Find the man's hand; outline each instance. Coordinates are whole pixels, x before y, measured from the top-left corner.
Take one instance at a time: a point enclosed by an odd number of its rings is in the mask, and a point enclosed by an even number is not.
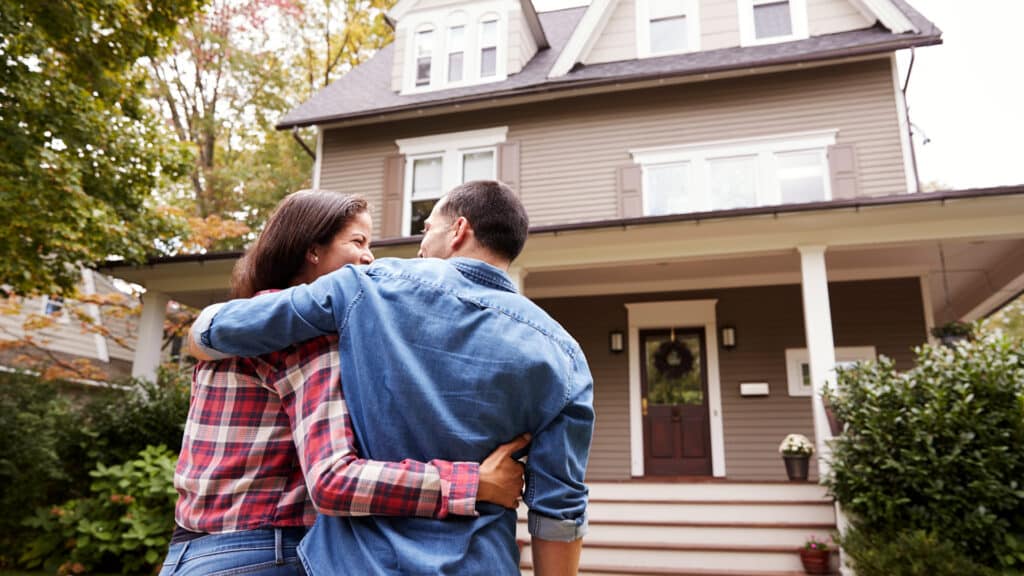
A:
[[[507,508],[514,509],[518,506],[519,498],[522,493],[524,482],[524,465],[510,456],[514,453],[524,448],[529,444],[531,438],[529,434],[523,434],[510,442],[501,445],[482,462],[479,469],[479,486],[477,494],[477,501],[485,501],[495,503]]]

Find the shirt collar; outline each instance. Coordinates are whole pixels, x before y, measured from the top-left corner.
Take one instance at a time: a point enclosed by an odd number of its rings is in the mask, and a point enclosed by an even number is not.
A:
[[[449,258],[449,261],[454,267],[467,278],[479,284],[487,285],[491,287],[509,292],[516,293],[517,289],[507,274],[498,268],[480,260],[462,257]]]

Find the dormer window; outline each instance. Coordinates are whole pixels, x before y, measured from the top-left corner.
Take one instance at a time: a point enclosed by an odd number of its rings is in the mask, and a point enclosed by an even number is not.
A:
[[[666,53],[684,51],[687,46],[687,37],[685,0],[651,0],[650,11],[650,50],[652,54]]]
[[[808,37],[807,23],[806,0],[739,0],[741,39],[743,45],[753,45],[794,40]]]
[[[425,86],[430,84],[431,78],[433,43],[433,28],[425,28],[420,30],[416,33],[415,50],[416,61],[415,59],[416,70],[415,81],[416,86]]]
[[[489,17],[480,23],[480,77],[485,78],[494,77],[497,73],[498,21],[496,17]]]
[[[465,5],[454,11],[438,11],[422,13],[407,18],[400,25],[403,34],[409,34],[402,65],[402,94],[504,80],[507,76],[508,64],[505,60],[508,53],[508,24],[492,5]]]
[[[448,64],[447,81],[451,83],[463,81],[463,74],[465,54],[465,25],[453,25],[448,28],[447,51],[448,49]]]
[[[683,53],[699,50],[699,0],[637,0],[637,50],[640,57],[652,57]]]

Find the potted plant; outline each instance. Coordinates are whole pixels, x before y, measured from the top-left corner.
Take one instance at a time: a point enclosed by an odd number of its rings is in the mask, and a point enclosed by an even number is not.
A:
[[[779,447],[779,451],[783,458],[785,465],[788,478],[792,481],[806,481],[808,476],[809,458],[814,452],[813,444],[804,436],[800,434],[789,434],[782,442]]]
[[[957,321],[952,321],[932,329],[931,334],[948,347],[952,347],[957,342],[965,340],[969,340],[973,338],[973,327],[971,324]]]
[[[807,574],[831,574],[831,567],[830,563],[832,550],[830,544],[823,540],[819,540],[812,534],[805,543],[799,550],[801,560],[804,570]]]

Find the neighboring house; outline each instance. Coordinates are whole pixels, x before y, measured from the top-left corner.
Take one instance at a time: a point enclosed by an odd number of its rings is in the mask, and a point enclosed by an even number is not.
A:
[[[81,370],[57,370],[64,374],[77,373],[90,379],[117,380],[131,376],[137,318],[121,311],[138,305],[131,295],[124,294],[123,304],[118,306],[102,307],[94,303],[67,302],[61,297],[35,297],[14,301],[16,313],[0,313],[0,340],[11,342],[24,340],[27,335],[34,344],[0,350],[0,366],[4,369],[43,369],[60,364],[71,368],[78,366]],[[123,295],[114,285],[112,278],[84,268],[78,290],[85,295]],[[34,316],[53,316],[53,322],[47,327],[24,331],[24,322]],[[91,320],[84,322],[68,308],[73,308]],[[39,362],[18,362],[19,357],[26,357]],[[96,330],[85,324],[91,324],[102,329]]]
[[[784,573],[801,569],[794,549],[809,533],[828,534],[838,519],[818,486],[787,483],[777,445],[791,431],[806,434],[825,455],[830,432],[818,391],[835,381],[835,364],[886,355],[902,369],[913,365],[913,347],[927,341],[930,327],[952,320],[980,318],[1024,289],[1024,186],[919,194],[896,50],[938,44],[941,31],[902,0],[595,0],[587,6],[537,14],[528,0],[401,0],[390,13],[396,41],[284,117],[278,128],[318,127],[314,186],[366,196],[373,208],[376,256],[415,256],[421,222],[443,192],[470,178],[500,178],[520,193],[534,223],[527,247],[510,272],[524,293],[561,321],[583,346],[594,374],[597,421],[588,474],[592,486],[591,529],[583,551],[583,571],[629,574]],[[155,316],[168,297],[196,306],[224,298],[235,254],[157,260],[143,269],[116,268],[115,273],[149,287],[147,310]],[[814,460],[813,477],[827,464]]]

